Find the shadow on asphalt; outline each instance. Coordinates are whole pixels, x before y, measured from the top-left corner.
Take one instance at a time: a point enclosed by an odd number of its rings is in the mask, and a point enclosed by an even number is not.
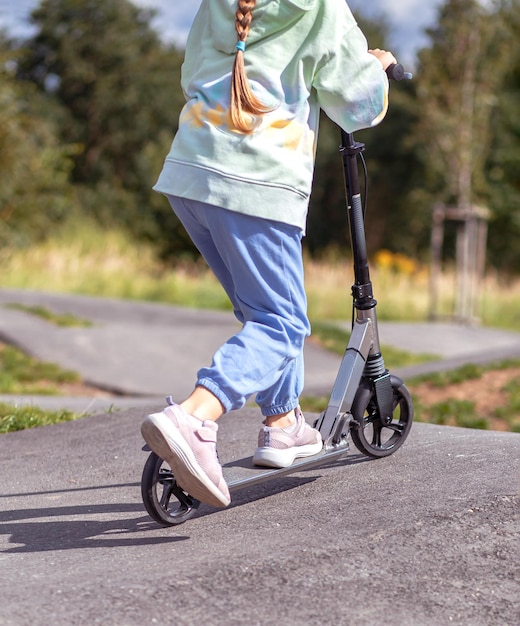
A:
[[[78,506],[11,511],[2,517],[11,517],[12,524],[3,522],[0,527],[2,533],[10,535],[10,543],[16,545],[2,552],[7,554],[103,548],[111,548],[141,545],[168,544],[189,539],[185,536],[140,536],[144,531],[158,528],[147,516],[129,519],[112,519],[105,521],[89,520],[88,515],[111,515],[123,513],[138,513],[142,511],[142,506],[134,504],[115,504],[113,505],[82,505]],[[81,516],[79,520],[45,521],[40,519],[55,516]],[[128,535],[129,533],[136,536],[117,538],[118,534]],[[22,522],[18,520],[31,518],[38,521]]]
[[[34,496],[47,496],[51,494],[77,493],[89,491],[103,490],[126,487],[139,487],[141,483],[131,482],[133,483],[103,485],[80,487],[73,487],[65,489],[60,489],[49,491],[41,491],[17,493],[11,493],[7,495],[0,495],[0,499],[5,498],[18,498]],[[12,512],[8,511],[3,513],[0,512],[0,521]]]
[[[322,470],[356,465],[374,460],[360,454],[354,454],[347,457],[325,463],[321,466],[298,470],[299,474],[312,472],[316,475],[303,477],[287,475],[278,478],[274,477],[263,483],[233,491],[231,504],[225,509],[208,508],[203,504],[189,521],[219,512],[234,508],[254,502],[301,487],[314,482],[323,476],[317,472]],[[241,464],[246,467],[250,465],[251,456],[224,464],[223,468],[240,466]]]
[[[167,544],[191,539],[189,536],[174,535],[171,526],[172,536],[150,536],[148,532],[169,530],[151,520],[146,513],[142,517],[118,518],[121,514],[133,515],[145,512],[143,503],[105,503],[101,504],[84,504],[71,506],[47,507],[12,510],[0,512],[0,532],[9,536],[9,542],[14,546],[2,552],[8,554],[102,548],[111,548],[141,545]],[[242,506],[313,483],[322,476],[313,467],[314,476],[286,476],[269,480],[264,483],[234,492],[232,503],[226,510]],[[58,496],[62,494],[124,488],[139,488],[141,483],[118,484],[10,494],[9,498]],[[361,454],[322,465],[321,469],[360,464],[371,460]],[[225,510],[203,505],[187,523],[218,513],[225,513]],[[109,516],[113,519],[103,521],[88,519],[93,516]],[[75,519],[53,520],[60,517],[64,518],[79,517]],[[118,538],[120,534],[133,536]]]

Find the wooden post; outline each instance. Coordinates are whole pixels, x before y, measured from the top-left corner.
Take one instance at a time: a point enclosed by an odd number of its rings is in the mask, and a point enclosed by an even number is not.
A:
[[[444,235],[445,208],[441,205],[435,205],[433,209],[433,222],[431,236],[431,265],[429,287],[430,296],[429,299],[429,319],[436,320],[438,316],[439,294],[439,284],[442,268],[442,250]]]
[[[454,310],[451,317],[462,323],[472,324],[478,321],[481,310],[481,287],[485,272],[485,264],[487,233],[487,221],[489,217],[489,210],[483,207],[472,206],[468,208],[446,207],[436,204],[433,209],[433,219],[431,239],[430,305],[429,318],[434,319],[438,318],[439,295],[439,284],[442,271],[441,267],[442,251],[444,236],[444,223],[451,220],[457,224],[456,250],[455,258],[456,278]]]

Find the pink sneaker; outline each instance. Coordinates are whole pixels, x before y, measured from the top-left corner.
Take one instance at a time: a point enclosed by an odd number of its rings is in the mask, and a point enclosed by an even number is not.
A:
[[[264,426],[259,433],[258,446],[253,457],[253,463],[256,465],[277,468],[289,467],[296,458],[311,456],[320,452],[323,445],[320,433],[307,424],[301,411],[298,406],[295,410],[296,423],[288,428],[284,429]]]
[[[148,415],[142,423],[141,430],[143,437],[153,451],[169,464],[177,482],[188,494],[202,502],[218,507],[227,507],[230,502],[229,489],[223,477],[222,469],[216,452],[217,424],[211,420],[202,421],[186,413],[179,405],[173,403],[160,412]]]

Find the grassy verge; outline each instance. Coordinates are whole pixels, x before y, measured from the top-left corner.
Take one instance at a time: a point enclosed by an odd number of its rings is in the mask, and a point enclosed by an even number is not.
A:
[[[514,432],[520,432],[520,361],[511,360],[485,366],[467,365],[451,371],[414,378],[405,382],[411,393],[414,404],[415,420],[429,423],[479,429],[489,429]],[[302,408],[309,412],[321,412],[327,404],[329,398],[303,397]]]
[[[442,425],[451,425],[472,428],[520,432],[520,360],[510,360],[485,366],[469,364],[457,369],[411,380],[408,384],[413,397],[417,420]]]
[[[76,372],[65,370],[55,364],[42,361],[27,355],[13,347],[0,344],[0,361],[1,365],[0,376],[0,394],[50,395],[60,394],[60,386],[66,383],[80,383],[80,378]]]
[[[6,308],[23,311],[41,318],[60,327],[89,327],[93,325],[89,320],[81,319],[71,313],[57,314],[42,306],[30,306],[17,303],[11,303],[6,305]]]
[[[178,262],[175,269],[158,261],[151,246],[130,241],[119,232],[105,231],[94,225],[87,222],[79,224],[71,224],[59,230],[45,243],[21,250],[0,250],[0,262],[3,271],[0,280],[0,287],[40,290],[44,284],[46,291],[169,303],[196,308],[229,310],[230,306],[223,290],[203,262]]]
[[[41,289],[42,284],[49,291],[162,302],[197,308],[229,310],[230,306],[223,290],[202,262],[179,262],[173,267],[157,261],[152,246],[132,242],[118,232],[104,231],[91,223],[68,224],[45,243],[22,250],[0,250],[1,277],[0,287]],[[477,390],[492,386],[485,376],[498,378],[498,368],[456,371],[457,381],[429,377],[428,381],[412,381],[407,384],[414,395],[417,419],[436,423],[519,431],[520,399],[520,380],[512,373],[484,408],[474,398]],[[352,281],[350,259],[331,258],[320,261],[306,259],[306,286],[314,338],[327,348],[343,354],[349,335],[333,322],[349,322],[351,314],[350,286]],[[380,253],[376,256],[372,274],[378,304],[378,317],[383,320],[424,321],[428,315],[428,270],[403,256]],[[30,394],[59,393],[64,384],[78,379],[74,373],[64,372],[54,365],[23,361],[25,356],[5,347],[1,350],[0,393]],[[520,331],[520,281],[509,281],[507,290],[502,289],[499,276],[488,275],[483,284],[481,318],[485,325]],[[392,369],[431,359],[431,355],[414,355],[384,346],[385,364]],[[39,422],[35,410],[24,417],[14,417],[13,407],[1,407],[0,417],[7,415],[10,429],[48,422]],[[58,316],[42,308],[19,307],[59,325],[89,324],[72,316]],[[448,274],[443,279],[440,313],[452,310],[455,277]],[[322,411],[328,400],[307,398],[302,402],[307,411]],[[65,413],[49,415],[51,422],[71,418]],[[465,398],[456,393],[455,387],[464,390]],[[467,387],[472,380],[475,387]]]
[[[428,375],[405,381],[413,396],[416,421],[473,428],[520,432],[520,361],[509,361],[485,366],[467,365],[456,370]],[[68,370],[64,370],[52,363],[41,362],[24,354],[12,347],[0,345],[0,393],[25,395],[46,394],[60,394],[66,385],[80,382],[79,376]],[[46,425],[76,419],[81,416],[69,411],[46,411],[30,405],[16,406],[0,403],[0,433]],[[301,403],[305,412],[321,412],[326,406],[328,398],[303,397]],[[394,358],[390,350],[389,362],[391,368],[407,364],[407,354],[398,350]],[[335,349],[345,345],[345,336],[341,333],[335,337]]]
[[[131,241],[119,232],[103,230],[90,222],[70,223],[57,230],[47,242],[16,251],[7,249],[0,250],[1,272],[0,287],[41,289],[42,284],[49,291],[162,302],[197,308],[229,310],[230,306],[225,293],[204,264],[179,260],[173,267],[157,260],[152,246]],[[425,321],[429,316],[429,269],[405,257],[382,251],[374,256],[371,272],[381,320]],[[306,259],[306,287],[311,321],[335,320],[348,321],[351,315],[350,286],[353,280],[350,259],[336,255],[322,260]],[[485,325],[520,331],[520,280],[510,280],[505,290],[498,275],[489,274],[483,282],[480,317]],[[440,287],[439,314],[452,310],[456,283],[454,273],[447,272]]]
[[[15,406],[4,403],[0,403],[0,434],[63,422],[77,419],[80,416],[70,411],[65,410],[57,411],[46,411],[34,406]]]
[[[339,355],[343,355],[351,334],[336,324],[328,322],[313,322],[311,340],[315,341],[325,348]],[[409,366],[437,359],[436,355],[424,354],[415,354],[389,346],[382,345],[381,349],[384,355],[385,363],[386,367],[390,369],[401,367]]]
[[[57,395],[61,393],[63,386],[80,382],[80,378],[75,372],[63,369],[55,364],[41,361],[27,355],[13,347],[0,344],[0,394],[31,395]],[[46,411],[34,406],[27,405],[15,406],[5,403],[0,403],[0,433],[3,433],[75,419],[79,416],[69,411]]]

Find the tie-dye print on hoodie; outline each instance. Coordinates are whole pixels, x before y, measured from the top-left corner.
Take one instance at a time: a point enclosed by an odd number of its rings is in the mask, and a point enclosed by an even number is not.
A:
[[[181,114],[179,127],[155,189],[160,192],[197,200],[238,212],[292,224],[304,230],[312,183],[320,106],[334,122],[349,132],[375,125],[384,117],[387,108],[388,80],[379,61],[367,51],[368,45],[344,0],[257,0],[245,53],[245,66],[252,90],[267,104],[274,107],[272,111],[256,119],[254,133],[245,134],[233,128],[229,113],[232,69],[237,38],[235,30],[236,0],[203,0],[188,37],[181,84],[187,102]]]

